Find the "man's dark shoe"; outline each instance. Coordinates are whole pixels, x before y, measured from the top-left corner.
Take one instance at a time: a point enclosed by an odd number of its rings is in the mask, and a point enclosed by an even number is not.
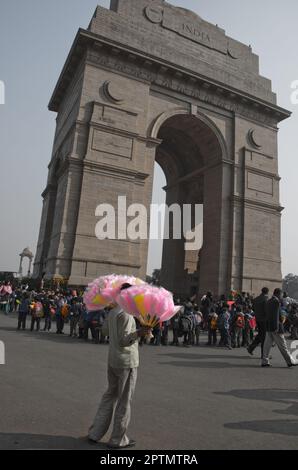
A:
[[[292,368],[298,366],[298,364],[294,363],[296,364],[290,363],[292,364],[287,364],[289,368]]]
[[[247,351],[252,357],[254,355],[253,350],[249,347],[247,347]]]
[[[94,440],[89,437],[88,436],[87,440],[90,445],[95,445],[93,446],[98,445],[98,442],[95,440]]]
[[[262,367],[265,368],[270,368],[273,366],[270,364],[262,364]]]
[[[128,444],[125,446],[118,446],[111,444],[107,444],[107,447],[110,449],[119,450],[135,447],[136,443],[136,441],[132,440],[130,440]]]

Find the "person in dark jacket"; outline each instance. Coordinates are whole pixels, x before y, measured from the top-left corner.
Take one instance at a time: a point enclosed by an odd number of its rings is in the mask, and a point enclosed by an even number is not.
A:
[[[73,298],[71,302],[70,311],[70,332],[69,337],[77,337],[77,329],[81,312],[81,304],[79,303],[77,298]]]
[[[207,294],[202,297],[201,302],[201,309],[200,309],[203,316],[204,325],[204,329],[207,329],[208,327],[208,318],[211,311],[211,309],[213,306],[213,296],[212,292],[207,292]]]
[[[51,314],[51,301],[49,297],[45,296],[42,301],[44,314],[45,324],[44,322],[44,327],[43,331],[47,331],[50,332],[51,330],[51,325],[52,321]]]
[[[253,310],[255,315],[257,326],[258,333],[253,342],[249,345],[247,349],[249,354],[253,355],[254,350],[256,349],[258,345],[261,345],[261,355],[263,358],[263,352],[266,335],[266,306],[269,299],[269,289],[266,287],[264,287],[260,295],[254,299],[253,304]]]
[[[173,340],[171,344],[173,346],[179,346],[179,330],[180,320],[179,322],[180,316],[180,310],[171,320],[171,324],[173,332]]]
[[[22,327],[22,331],[26,329],[26,320],[30,310],[30,301],[28,296],[26,293],[24,294],[19,307],[18,318],[18,328],[16,329],[20,330]]]
[[[282,293],[281,289],[275,289],[273,296],[266,304],[266,337],[264,345],[264,351],[262,361],[262,367],[271,367],[269,357],[270,353],[273,343],[275,343],[280,351],[286,362],[289,368],[298,365],[294,360],[290,353],[285,339],[283,325],[285,319],[281,314],[281,303]]]

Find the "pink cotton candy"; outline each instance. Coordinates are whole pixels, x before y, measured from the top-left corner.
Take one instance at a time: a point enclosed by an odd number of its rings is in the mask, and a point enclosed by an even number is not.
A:
[[[128,283],[132,285],[139,284],[146,284],[140,279],[136,278],[132,276],[111,274],[111,275],[102,276],[96,279],[91,283],[88,286],[84,294],[84,302],[88,311],[94,311],[102,309],[109,305],[115,303],[115,300],[120,291],[122,284]]]
[[[157,324],[171,319],[181,308],[180,306],[175,307],[172,294],[163,288],[160,288],[146,284],[138,286],[135,286],[120,292],[116,299],[117,303],[128,313],[134,316],[143,324],[153,327]]]

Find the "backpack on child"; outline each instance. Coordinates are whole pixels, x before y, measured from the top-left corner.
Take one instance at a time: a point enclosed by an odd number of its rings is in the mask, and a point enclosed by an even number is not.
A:
[[[187,316],[183,316],[182,314],[179,319],[179,327],[178,332],[179,330],[179,336],[182,336],[190,331],[191,327],[191,319]]]
[[[214,317],[211,319],[210,326],[211,330],[217,330],[217,325],[218,327],[217,322],[218,324],[217,320],[217,319],[218,318]]]
[[[236,327],[242,329],[246,328],[245,327],[245,319],[243,315],[238,315],[236,321]]]
[[[43,306],[41,302],[38,301],[35,303],[34,314],[37,318],[42,318],[44,315]]]
[[[61,314],[63,318],[66,318],[68,316],[69,312],[69,305],[65,303],[61,308]]]

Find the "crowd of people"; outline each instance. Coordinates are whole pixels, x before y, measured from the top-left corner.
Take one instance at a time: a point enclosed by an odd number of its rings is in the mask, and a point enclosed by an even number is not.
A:
[[[50,332],[54,330],[60,335],[65,334],[67,324],[69,329],[68,333],[70,337],[76,337],[88,340],[90,330],[93,341],[97,343],[106,341],[101,335],[101,328],[105,320],[107,314],[107,310],[101,310],[97,312],[88,312],[83,302],[83,292],[55,290],[41,290],[37,292],[33,290],[29,291],[26,285],[19,288],[13,289],[9,283],[5,283],[0,291],[0,303],[2,311],[7,315],[12,312],[18,313],[18,319],[17,330],[25,330],[28,328],[32,331],[37,331]]]
[[[245,347],[251,355],[257,346],[261,345],[262,355],[266,336],[267,313],[266,308],[270,305],[269,290],[264,288],[260,296],[253,298],[250,294],[242,293],[233,293],[227,298],[223,295],[219,300],[215,300],[210,292],[203,296],[199,304],[189,298],[183,302],[178,298],[174,299],[177,305],[182,305],[181,309],[175,317],[154,328],[149,343],[154,346],[167,345],[190,347],[203,345],[225,347],[229,349]],[[1,309],[7,316],[12,312],[18,312],[18,320],[17,329],[48,332],[55,330],[56,334],[67,334],[72,337],[88,341],[89,337],[95,344],[103,344],[108,343],[108,338],[103,335],[103,325],[109,313],[108,308],[94,312],[88,312],[83,302],[83,292],[72,291],[52,290],[29,291],[28,286],[14,287],[7,281],[0,286],[0,303]],[[273,296],[278,295],[278,306],[280,313],[280,321],[278,327],[283,334],[288,332],[290,339],[298,339],[298,306],[295,301],[277,289]],[[140,338],[140,345],[148,343],[148,339]]]

